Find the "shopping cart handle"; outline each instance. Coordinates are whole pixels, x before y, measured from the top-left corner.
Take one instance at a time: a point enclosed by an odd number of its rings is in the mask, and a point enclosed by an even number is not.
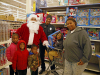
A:
[[[48,47],[53,49],[55,48],[49,45]]]

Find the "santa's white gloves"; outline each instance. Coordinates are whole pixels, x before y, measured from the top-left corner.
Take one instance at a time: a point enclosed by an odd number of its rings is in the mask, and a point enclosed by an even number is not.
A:
[[[44,47],[45,45],[48,49],[49,44],[48,41],[44,41],[43,44]]]

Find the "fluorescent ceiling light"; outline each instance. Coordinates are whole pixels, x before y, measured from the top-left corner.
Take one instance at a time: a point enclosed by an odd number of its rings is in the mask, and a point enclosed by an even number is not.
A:
[[[24,5],[26,5],[26,4],[21,2],[17,0],[12,0],[14,1]],[[32,6],[31,8],[33,8]]]
[[[2,2],[0,2],[2,4],[6,6],[10,6],[13,7],[23,10],[27,11],[25,10],[27,9],[20,8],[16,6],[12,5]]]

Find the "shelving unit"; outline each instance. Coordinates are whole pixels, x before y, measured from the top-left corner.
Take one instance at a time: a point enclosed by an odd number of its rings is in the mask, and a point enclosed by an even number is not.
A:
[[[11,65],[13,63],[8,61],[7,62],[5,65],[1,66],[0,65],[0,69],[5,68],[7,66]]]
[[[11,41],[7,40],[9,41],[0,42],[0,46],[2,44],[8,43],[11,43]]]
[[[93,53],[88,65],[86,69],[87,70],[98,72],[100,73],[100,65],[99,67],[100,63],[100,60],[99,62],[98,57],[96,57],[97,54],[100,55],[100,40],[96,40],[90,39],[91,42],[95,43],[95,49],[96,47],[95,52],[97,53]],[[90,4],[76,5],[63,6],[49,7],[41,7],[39,8],[43,10],[43,12],[47,12],[45,11],[49,12],[53,12],[56,11],[57,12],[62,11],[66,11],[67,7],[78,7],[79,9],[83,9],[81,8],[85,9],[98,8],[100,8],[100,3],[95,3],[97,4]],[[50,23],[53,25],[57,27],[60,27],[58,26],[63,27],[68,27],[63,25],[65,24],[63,23],[60,24],[56,23]],[[100,27],[92,26],[79,26],[77,27],[90,28],[100,28]],[[66,38],[65,36],[64,39]],[[67,15],[66,14],[66,16],[67,16]],[[100,59],[100,58],[99,57],[99,59]]]

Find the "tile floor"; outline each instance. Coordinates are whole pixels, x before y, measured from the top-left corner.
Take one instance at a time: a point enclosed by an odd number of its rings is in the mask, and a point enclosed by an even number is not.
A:
[[[82,75],[100,75],[100,74],[97,74],[93,72],[89,71],[84,71]],[[27,71],[27,75],[31,75],[30,70],[29,68]],[[64,70],[58,70],[56,71],[60,74],[58,75],[61,75],[62,72],[60,72]],[[47,68],[49,64],[47,63],[49,62],[45,62],[46,64],[46,68]],[[47,73],[45,72],[42,74],[40,75],[45,75]],[[42,70],[41,69],[41,68],[40,66],[38,71]],[[49,75],[55,75],[51,73],[50,73]]]

